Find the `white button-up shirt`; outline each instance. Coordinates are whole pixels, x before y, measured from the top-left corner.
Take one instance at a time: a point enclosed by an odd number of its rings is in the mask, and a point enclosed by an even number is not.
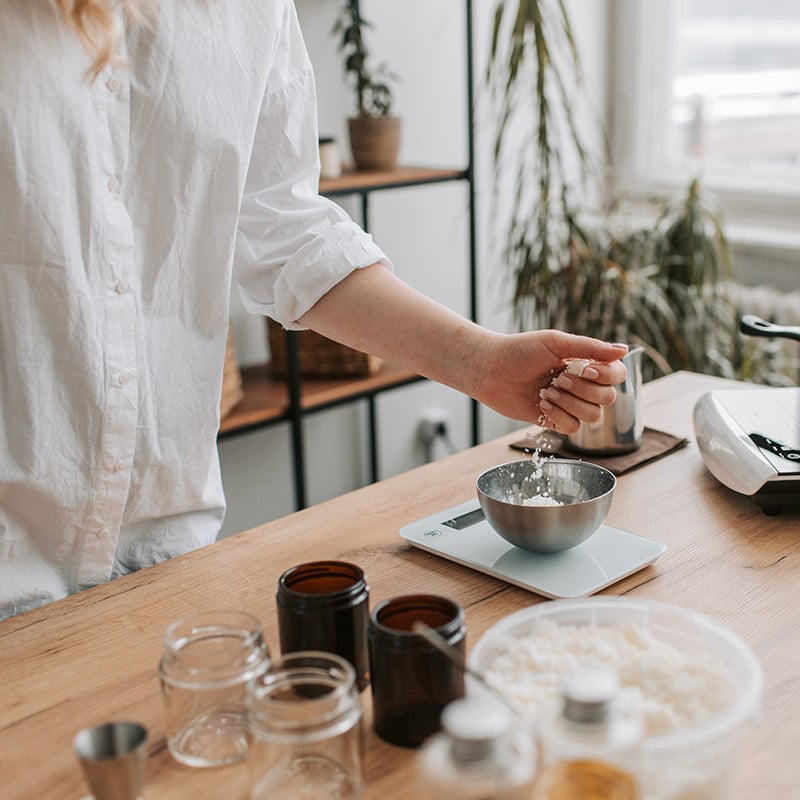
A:
[[[272,316],[288,327],[353,269],[386,259],[370,238],[333,203],[317,196],[318,152],[314,79],[290,0],[227,0],[223,2],[160,2],[158,16],[148,29],[125,23],[118,62],[90,83],[84,76],[90,60],[73,32],[45,0],[4,0],[0,6],[0,618],[214,541],[225,509],[215,444],[233,269],[247,309]]]

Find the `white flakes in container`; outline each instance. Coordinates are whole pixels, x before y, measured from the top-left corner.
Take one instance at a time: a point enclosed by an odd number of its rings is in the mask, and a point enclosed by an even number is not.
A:
[[[535,715],[546,705],[557,700],[564,677],[576,667],[604,667],[614,669],[622,688],[636,690],[641,698],[647,734],[671,733],[685,726],[704,722],[729,705],[735,699],[735,686],[732,677],[718,658],[700,648],[695,651],[680,650],[654,636],[647,628],[633,624],[616,626],[562,625],[545,619],[537,621],[530,631],[509,643],[507,649],[497,655],[485,673],[486,680],[518,706]]]
[[[626,692],[640,694],[646,725],[642,787],[644,800],[732,800],[732,777],[735,773],[737,745],[747,723],[753,721],[760,704],[762,678],[760,666],[752,652],[734,633],[706,616],[670,604],[624,598],[603,597],[578,600],[553,601],[526,608],[497,622],[473,647],[468,663],[534,721],[556,702],[565,675],[576,666],[600,666],[613,669]]]
[[[565,504],[548,495],[541,494],[539,495],[535,495],[522,499],[519,503],[520,505],[529,506],[560,506]]]

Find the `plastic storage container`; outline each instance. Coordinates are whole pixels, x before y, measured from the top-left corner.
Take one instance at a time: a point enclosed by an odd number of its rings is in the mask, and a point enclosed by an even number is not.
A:
[[[733,699],[723,708],[705,721],[662,734],[646,733],[643,743],[643,795],[650,800],[720,800],[733,797],[732,779],[739,740],[747,725],[755,721],[760,707],[762,684],[762,671],[754,654],[734,632],[707,616],[675,605],[627,598],[593,598],[591,599],[554,601],[526,608],[503,619],[490,628],[475,645],[470,656],[469,665],[491,679],[491,665],[500,654],[533,630],[539,620],[549,620],[557,625],[640,626],[650,631],[654,637],[683,652],[701,649],[710,653],[722,663],[735,689]],[[535,720],[539,710],[532,706],[524,709]]]

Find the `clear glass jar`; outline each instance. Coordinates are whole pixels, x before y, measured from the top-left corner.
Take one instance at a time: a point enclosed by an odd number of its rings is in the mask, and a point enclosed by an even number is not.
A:
[[[355,800],[362,796],[363,786],[361,763],[362,735],[361,726],[362,712],[353,668],[345,659],[330,653],[308,651],[288,654],[275,661],[268,670],[251,683],[247,697],[248,724],[252,735],[250,758],[250,784],[252,800],[272,800],[277,797],[295,800]]]
[[[425,739],[440,730],[440,714],[448,703],[463,696],[465,689],[463,671],[435,647],[413,630],[414,624],[419,621],[431,628],[464,658],[466,627],[463,610],[450,599],[434,595],[417,594],[403,596],[384,601],[372,611],[368,628],[368,638],[373,706],[373,728],[380,737],[391,744],[407,747],[419,747]]]
[[[263,638],[261,624],[257,618],[247,612],[222,610],[195,613],[172,623],[165,632],[163,653],[159,666],[159,674],[165,706],[168,747],[173,756],[180,762],[190,766],[205,767],[234,763],[245,759],[248,753],[249,739],[245,711],[245,692],[248,682],[264,672],[269,666],[269,650]]]
[[[369,667],[367,647],[367,637],[369,590],[364,573],[358,566],[347,562],[333,561],[314,561],[287,569],[280,577],[276,596],[281,652],[284,654],[297,651],[316,650],[335,653],[347,659],[355,669],[358,688],[362,691],[369,683]]]

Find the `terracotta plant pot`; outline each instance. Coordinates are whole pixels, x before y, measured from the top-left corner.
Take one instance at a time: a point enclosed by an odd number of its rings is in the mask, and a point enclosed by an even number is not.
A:
[[[397,165],[400,143],[401,122],[399,117],[358,117],[348,119],[350,143],[353,159],[357,167],[364,170],[377,169],[393,169]]]

